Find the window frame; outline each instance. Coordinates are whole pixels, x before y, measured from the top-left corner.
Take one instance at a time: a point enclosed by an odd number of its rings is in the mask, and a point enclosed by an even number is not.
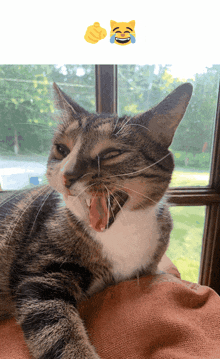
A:
[[[199,283],[210,287],[220,294],[220,85],[219,88],[215,125],[211,164],[209,185],[206,187],[180,187],[170,188],[168,191],[170,205],[183,206],[206,206],[205,222],[202,243],[202,247],[200,264]],[[117,114],[117,94],[118,90],[117,77],[117,65],[96,65],[95,71],[96,73],[96,108],[98,113],[105,112],[113,114]]]
[[[205,187],[176,187],[168,189],[169,201],[170,205],[183,206],[206,206],[205,221],[202,243],[202,247],[200,264],[199,283],[203,285],[209,286],[215,290],[220,295],[220,84],[219,89],[215,123],[214,138],[213,144],[209,185]],[[106,113],[117,114],[117,95],[118,91],[117,74],[117,65],[95,65],[96,112],[101,113]],[[1,199],[6,199],[13,191],[1,191]]]

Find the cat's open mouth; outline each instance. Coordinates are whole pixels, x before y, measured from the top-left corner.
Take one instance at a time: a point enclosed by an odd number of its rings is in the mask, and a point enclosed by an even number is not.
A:
[[[109,228],[114,222],[119,211],[121,210],[128,198],[128,194],[124,192],[120,191],[116,191],[114,194],[107,197],[103,194],[104,195],[95,195],[93,196],[89,205],[89,214],[90,226],[95,230],[99,232]]]
[[[130,37],[128,38],[122,39],[124,38],[119,38],[115,37],[115,41],[121,44],[124,44],[130,41]]]

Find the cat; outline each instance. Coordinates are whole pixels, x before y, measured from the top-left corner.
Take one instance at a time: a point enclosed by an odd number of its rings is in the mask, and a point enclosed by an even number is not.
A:
[[[136,42],[136,36],[134,28],[135,26],[135,21],[133,20],[129,22],[116,22],[112,20],[110,22],[111,29],[110,34],[110,43],[114,43],[123,46]]]
[[[186,83],[181,85],[156,106],[146,112],[133,117],[104,114],[91,114],[78,105],[55,84],[54,88],[56,105],[60,110],[57,129],[53,139],[47,167],[48,184],[31,189],[20,191],[3,201],[0,208],[0,314],[3,319],[8,315],[15,316],[23,331],[25,340],[34,359],[71,359],[99,359],[98,354],[90,342],[82,321],[77,311],[77,305],[82,300],[101,290],[106,286],[145,275],[158,273],[158,265],[168,246],[172,225],[172,221],[166,201],[166,192],[170,182],[174,165],[172,154],[168,149],[172,141],[174,133],[185,112],[192,93],[192,84]]]

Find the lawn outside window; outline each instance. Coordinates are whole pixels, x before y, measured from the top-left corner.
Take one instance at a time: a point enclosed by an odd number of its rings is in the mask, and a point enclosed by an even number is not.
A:
[[[21,166],[15,177],[22,179],[30,187],[45,181],[45,170],[50,141],[55,125],[50,114],[54,111],[51,94],[53,80],[82,106],[91,112],[107,112],[121,115],[126,114],[134,114],[145,111],[156,104],[183,81],[172,78],[168,67],[149,65],[142,66],[134,65],[65,65],[61,66],[49,65],[0,65],[0,101],[1,111],[0,160],[5,164],[12,153],[23,161],[25,166],[29,162],[29,172]],[[194,93],[185,116],[176,133],[171,149],[174,156],[176,167],[169,192],[169,199],[171,206],[171,212],[174,219],[174,228],[171,238],[171,244],[167,253],[179,269],[184,279],[194,281],[198,280],[200,284],[209,285],[220,294],[220,140],[220,97],[216,94],[219,89],[219,80],[216,74],[220,74],[220,66],[214,65],[206,73],[189,80],[194,86]],[[41,175],[34,173],[30,158],[35,158],[42,166],[39,171],[44,168]],[[188,130],[190,134],[190,142],[184,137]],[[6,196],[6,191],[14,188],[11,182],[11,188],[2,188]],[[3,187],[3,177],[0,169],[0,182]],[[24,97],[24,85],[28,96]],[[35,147],[41,150],[35,154]],[[25,139],[24,133],[30,133]],[[209,80],[204,82],[205,75]],[[212,88],[216,89],[216,93],[212,92]],[[23,117],[18,116],[19,110]],[[13,170],[8,167],[8,172]],[[7,138],[7,144],[3,141]]]

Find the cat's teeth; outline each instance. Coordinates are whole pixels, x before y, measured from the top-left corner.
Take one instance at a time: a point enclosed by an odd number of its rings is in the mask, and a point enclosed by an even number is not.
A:
[[[90,207],[91,201],[92,200],[87,198],[86,201],[88,207]]]
[[[127,40],[131,38],[116,38],[116,40],[126,41]]]

